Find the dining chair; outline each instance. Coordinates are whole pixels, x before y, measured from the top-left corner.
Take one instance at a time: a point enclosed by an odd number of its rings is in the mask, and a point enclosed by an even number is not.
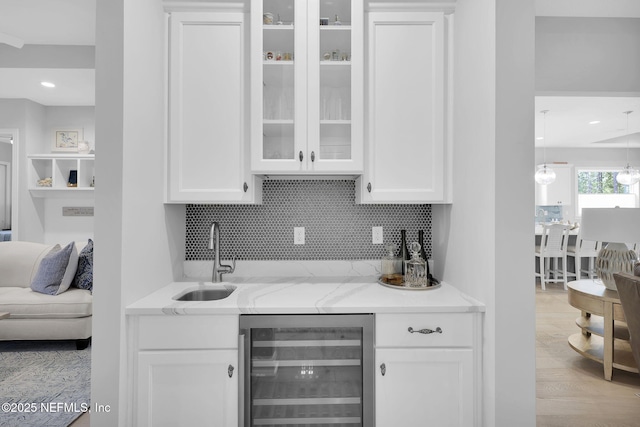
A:
[[[568,276],[574,276],[576,280],[582,279],[582,273],[586,274],[587,278],[592,279],[596,277],[595,268],[595,259],[600,251],[602,246],[602,242],[592,241],[582,239],[582,232],[579,227],[576,239],[575,246],[572,245],[567,247],[567,257],[571,257],[574,258],[574,272],[568,272]],[[588,258],[588,269],[582,269],[582,258]]]
[[[636,362],[636,365],[640,367],[640,277],[624,273],[615,273],[614,277],[619,297],[624,313],[630,337],[630,343],[633,356]]]
[[[540,244],[535,249],[535,255],[539,260],[539,272],[535,272],[535,277],[540,277],[541,285],[542,290],[546,290],[546,283],[558,282],[562,282],[565,290],[567,290],[567,256],[568,234],[569,226],[562,224],[544,224]],[[559,264],[561,261],[561,268]]]

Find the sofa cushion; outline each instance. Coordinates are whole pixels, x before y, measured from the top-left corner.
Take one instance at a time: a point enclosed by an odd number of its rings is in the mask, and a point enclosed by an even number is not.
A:
[[[81,251],[78,258],[78,264],[77,269],[73,283],[75,287],[92,291],[93,281],[93,240],[89,238],[86,246]]]
[[[24,287],[29,288],[31,282],[37,271],[41,259],[52,249],[53,245],[48,245],[39,243],[16,241],[11,241],[7,242],[0,242],[0,276],[0,287]]]
[[[33,291],[52,295],[58,294],[68,266],[71,253],[76,245],[72,242],[60,250],[60,245],[56,245],[41,261],[36,274],[31,283],[31,288]]]
[[[18,318],[74,318],[92,316],[92,297],[89,291],[73,288],[59,295],[50,295],[34,292],[29,288],[11,287],[0,287],[0,312],[6,312],[10,313],[9,319]]]

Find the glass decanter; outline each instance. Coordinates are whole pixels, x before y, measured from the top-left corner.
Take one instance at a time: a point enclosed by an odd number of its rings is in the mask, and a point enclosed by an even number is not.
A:
[[[420,253],[421,244],[414,242],[410,245],[411,255],[411,259],[403,262],[405,263],[405,274],[404,276],[405,286],[414,287],[424,287],[428,286],[428,282],[426,261],[421,258]]]

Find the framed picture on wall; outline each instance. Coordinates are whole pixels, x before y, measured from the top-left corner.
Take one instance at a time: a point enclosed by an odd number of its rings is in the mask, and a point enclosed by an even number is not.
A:
[[[78,145],[79,141],[83,141],[83,129],[65,128],[63,129],[55,130],[52,151],[57,152],[78,152]]]

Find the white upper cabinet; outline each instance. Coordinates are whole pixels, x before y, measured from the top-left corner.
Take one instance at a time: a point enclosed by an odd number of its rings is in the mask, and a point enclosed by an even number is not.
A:
[[[167,202],[182,203],[247,203],[260,202],[261,186],[259,181],[250,174],[249,137],[249,67],[248,63],[249,31],[245,13],[239,12],[208,12],[173,12],[170,19],[169,126],[167,193]]]
[[[447,74],[452,70],[447,65],[447,38],[445,32],[445,14],[441,12],[399,11],[372,11],[367,14],[366,103],[365,132],[365,161],[364,174],[357,181],[357,197],[359,203],[417,203],[450,202],[447,186],[450,159],[445,128],[447,114]]]
[[[535,194],[536,205],[573,205],[574,173],[573,165],[567,164],[547,164],[547,167],[553,170],[556,175],[556,179],[553,183],[545,185],[535,184],[536,191]]]
[[[363,0],[253,0],[251,4],[252,28],[251,45],[252,81],[252,172],[257,173],[358,173],[362,172],[363,146]]]

